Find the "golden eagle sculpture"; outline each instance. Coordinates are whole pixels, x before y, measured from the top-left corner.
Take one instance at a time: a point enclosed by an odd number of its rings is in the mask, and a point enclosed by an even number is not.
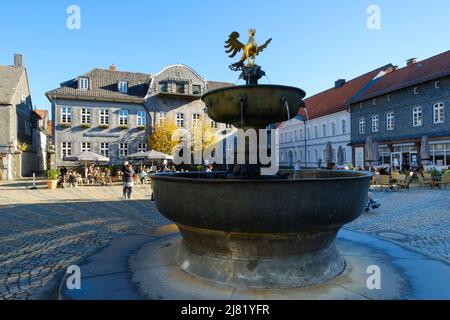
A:
[[[247,60],[247,67],[255,66],[255,59],[257,55],[261,52],[268,46],[272,39],[272,38],[268,39],[262,46],[258,46],[254,38],[256,31],[255,29],[249,29],[249,39],[247,44],[245,45],[238,40],[239,36],[239,33],[235,31],[230,34],[228,39],[225,43],[226,52],[228,53],[230,58],[232,58],[239,52],[243,49],[243,54],[240,60],[234,64],[230,65],[230,69],[235,70],[240,70],[244,65],[245,60]],[[252,62],[249,61],[252,60]]]

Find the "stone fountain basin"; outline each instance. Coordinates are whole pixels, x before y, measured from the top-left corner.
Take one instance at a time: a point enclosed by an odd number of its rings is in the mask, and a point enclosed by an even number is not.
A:
[[[258,233],[294,233],[335,229],[356,219],[362,212],[366,200],[371,174],[366,172],[340,171],[309,171],[303,170],[287,179],[260,179],[254,180],[218,179],[224,173],[162,173],[153,177],[152,181],[157,207],[164,216],[178,224],[200,228],[233,232]]]
[[[267,177],[251,180],[226,179],[226,173],[165,173],[154,176],[152,182],[157,207],[163,215],[176,223],[182,237],[175,259],[180,267],[189,274],[223,284],[259,288],[288,288],[309,286],[325,282],[338,276],[344,271],[346,263],[338,251],[334,243],[338,231],[341,226],[355,219],[362,213],[371,177],[371,173],[343,171],[291,171],[288,178]]]
[[[208,116],[215,121],[219,122],[232,124],[236,127],[255,128],[263,128],[272,123],[286,121],[296,116],[306,94],[302,89],[288,86],[276,85],[266,85],[254,85],[234,86],[217,89],[209,92],[202,96],[202,99],[206,105]],[[244,117],[244,125],[241,124],[241,101],[243,101]],[[289,117],[285,104],[285,99],[288,103],[289,107]]]

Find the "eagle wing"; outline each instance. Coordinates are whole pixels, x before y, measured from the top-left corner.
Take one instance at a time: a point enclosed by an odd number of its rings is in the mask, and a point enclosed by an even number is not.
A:
[[[238,40],[239,36],[240,36],[238,32],[235,31],[230,34],[228,39],[225,43],[227,44],[224,46],[227,50],[225,52],[230,54],[229,57],[232,58],[241,50],[246,46]]]
[[[269,44],[272,40],[272,38],[271,38],[267,40],[263,45],[258,47],[257,50],[257,55],[265,49]]]

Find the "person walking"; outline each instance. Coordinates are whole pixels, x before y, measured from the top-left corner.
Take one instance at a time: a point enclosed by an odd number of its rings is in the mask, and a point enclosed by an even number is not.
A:
[[[128,164],[125,170],[124,169],[123,180],[123,193],[124,199],[132,199],[132,189],[134,186],[135,173],[133,169],[131,164]]]

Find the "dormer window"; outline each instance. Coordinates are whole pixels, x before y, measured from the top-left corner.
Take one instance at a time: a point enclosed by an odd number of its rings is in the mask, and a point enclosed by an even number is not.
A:
[[[128,81],[122,80],[118,82],[118,91],[122,93],[127,93],[128,91]]]
[[[88,90],[89,88],[89,79],[85,77],[80,77],[78,81],[79,81],[78,86],[80,90]]]
[[[185,92],[185,84],[183,83],[176,83],[176,93],[180,94],[184,94]]]
[[[168,83],[166,82],[159,82],[159,92],[168,92]]]
[[[193,94],[196,95],[200,95],[201,93],[201,86],[199,85],[193,85]]]

